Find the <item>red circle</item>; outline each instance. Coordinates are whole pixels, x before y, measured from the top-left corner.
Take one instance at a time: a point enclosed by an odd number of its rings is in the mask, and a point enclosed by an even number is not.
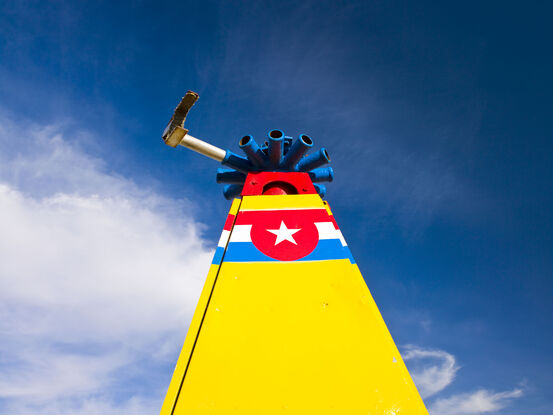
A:
[[[318,244],[319,236],[317,228],[311,215],[307,215],[301,210],[284,210],[280,211],[259,211],[251,217],[252,228],[250,234],[253,243],[259,251],[272,258],[282,261],[292,261],[303,258],[312,252]],[[277,233],[281,236],[279,241]]]

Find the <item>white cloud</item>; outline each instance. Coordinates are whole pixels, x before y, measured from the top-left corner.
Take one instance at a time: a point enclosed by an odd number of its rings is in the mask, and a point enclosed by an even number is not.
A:
[[[166,367],[173,366],[211,260],[212,251],[204,245],[199,235],[199,225],[186,215],[189,205],[186,201],[170,199],[140,188],[131,181],[106,172],[103,163],[68,143],[55,127],[39,128],[32,126],[21,129],[21,125],[0,116],[0,338],[0,411],[12,413],[146,414],[159,410],[168,381]]]
[[[151,415],[159,412],[160,406],[158,400],[154,399],[146,399],[139,397],[133,397],[120,404],[114,404],[101,398],[65,399],[38,404],[39,405],[27,402],[21,402],[8,408],[11,415],[22,415],[39,413],[42,415],[62,415],[66,414],[93,415],[140,415],[147,414]]]
[[[438,399],[430,406],[429,411],[431,415],[463,415],[478,414],[494,412],[504,408],[512,399],[521,397],[524,394],[522,389],[517,388],[511,391],[499,392],[496,393],[488,390],[482,389],[476,391],[472,393],[466,393],[457,395],[447,398],[442,398]]]
[[[173,367],[213,253],[205,247],[198,233],[200,225],[182,213],[190,210],[188,202],[163,197],[150,190],[141,189],[131,181],[106,171],[104,163],[69,143],[56,127],[23,127],[0,116],[0,338],[0,412],[21,415],[38,413],[49,415],[72,413],[87,415],[151,414],[158,411]],[[478,391],[444,398],[434,397],[453,381],[459,368],[453,355],[444,351],[406,346],[403,356],[423,398],[435,398],[429,407],[432,415],[463,415],[497,411],[522,394],[522,389],[504,392]],[[82,141],[94,138],[82,131],[77,133]]]
[[[459,368],[453,355],[442,350],[420,348],[412,345],[406,345],[402,356],[409,366],[411,375],[422,397],[427,398],[441,391],[453,381]]]
[[[402,356],[408,367],[411,375],[421,395],[427,402],[453,382],[457,373],[460,368],[456,362],[455,356],[445,351],[436,349],[427,349],[408,344],[404,349]],[[457,394],[446,398],[436,397],[428,406],[430,415],[467,415],[494,412],[504,408],[512,399],[521,397],[524,393],[520,387],[511,391],[495,392],[485,389],[480,389],[474,392]]]

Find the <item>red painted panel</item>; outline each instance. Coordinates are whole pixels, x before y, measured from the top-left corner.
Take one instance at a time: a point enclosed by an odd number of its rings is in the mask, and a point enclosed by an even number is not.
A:
[[[303,172],[257,172],[255,173],[249,173],[246,179],[242,192],[242,196],[263,195],[304,194],[315,194],[317,193],[308,174]]]
[[[225,222],[224,227],[223,229],[226,230],[230,231],[232,228],[235,216],[236,215],[229,214]]]

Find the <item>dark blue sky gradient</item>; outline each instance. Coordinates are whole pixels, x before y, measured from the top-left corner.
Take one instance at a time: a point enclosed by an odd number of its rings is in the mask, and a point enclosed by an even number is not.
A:
[[[251,133],[261,142],[272,127],[282,129],[287,135],[310,134],[316,145],[328,148],[337,177],[326,196],[398,346],[409,343],[446,350],[456,356],[462,368],[448,391],[454,393],[480,388],[507,390],[524,383],[525,394],[501,414],[549,414],[553,409],[553,240],[553,105],[552,2],[463,2],[456,5],[425,2],[252,2],[248,3],[182,2],[15,2],[0,7],[0,104],[16,119],[28,116],[43,124],[62,120],[68,133],[78,124],[104,138],[100,141],[78,143],[106,161],[106,168],[173,197],[197,198],[196,218],[206,224],[205,236],[215,245],[229,205],[214,180],[217,164],[184,149],[173,150],[162,144],[160,135],[180,97],[190,88],[201,95],[186,124],[193,135],[237,151],[238,138]]]

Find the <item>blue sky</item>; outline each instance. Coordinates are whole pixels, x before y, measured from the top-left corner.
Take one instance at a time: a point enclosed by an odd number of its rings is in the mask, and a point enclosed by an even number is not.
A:
[[[215,181],[216,163],[184,149],[171,150],[159,138],[178,100],[190,88],[201,96],[186,122],[191,134],[236,151],[238,138],[250,133],[262,141],[267,131],[277,127],[292,137],[304,132],[329,151],[337,178],[328,187],[327,198],[366,280],[432,414],[550,414],[553,410],[553,201],[552,8],[549,2],[467,2],[449,5],[426,2],[179,2],[66,2],[10,1],[0,5],[0,284],[1,290],[0,407],[13,413],[148,413],[158,411],[229,205]]]

